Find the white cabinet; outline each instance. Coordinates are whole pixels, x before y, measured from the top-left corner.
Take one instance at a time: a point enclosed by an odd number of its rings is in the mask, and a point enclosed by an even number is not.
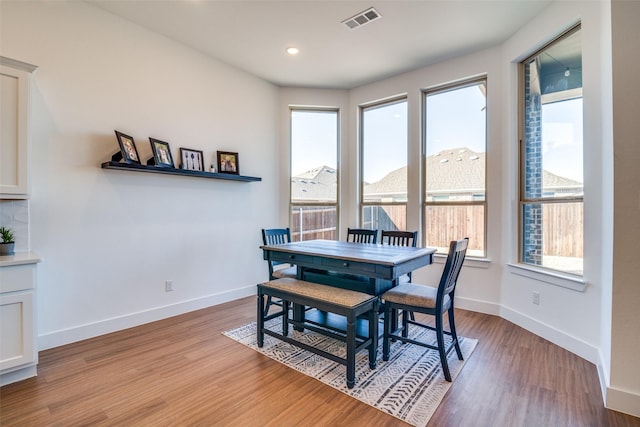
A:
[[[37,375],[37,337],[35,313],[36,287],[36,267],[40,259],[30,253],[13,256],[0,256],[0,386]]]
[[[0,121],[0,199],[27,199],[29,194],[29,97],[31,73],[35,70],[35,66],[0,56]]]

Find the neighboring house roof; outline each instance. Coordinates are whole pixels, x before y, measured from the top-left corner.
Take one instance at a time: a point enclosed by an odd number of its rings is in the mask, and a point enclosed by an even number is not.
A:
[[[479,153],[463,147],[444,151],[428,157],[426,163],[426,169],[428,176],[428,193],[484,193],[485,183],[486,157],[485,153]],[[300,199],[325,200],[335,200],[336,194],[336,170],[323,165],[292,178],[292,194],[300,194]],[[407,166],[390,172],[376,183],[365,183],[364,190],[366,195],[390,196],[400,194],[405,194],[407,190]],[[548,191],[574,190],[583,186],[580,182],[559,176],[547,171],[543,171],[543,181],[544,189]]]
[[[466,148],[449,150],[427,157],[426,170],[429,178],[427,191],[431,193],[445,192],[449,193],[453,190],[457,192],[480,192],[484,191],[485,154],[475,152]],[[377,182],[365,185],[365,194],[390,194],[407,193],[407,168],[403,167],[391,172]]]
[[[291,184],[292,200],[336,201],[337,201],[337,177],[336,170],[327,166],[320,166],[291,178]]]

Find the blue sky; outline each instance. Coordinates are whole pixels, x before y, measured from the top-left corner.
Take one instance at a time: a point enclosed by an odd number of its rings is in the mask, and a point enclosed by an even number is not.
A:
[[[477,152],[485,152],[486,137],[486,98],[477,84],[460,89],[437,93],[426,97],[426,154],[430,156],[444,150],[464,147]],[[364,110],[363,135],[365,140],[363,174],[366,182],[376,182],[390,172],[407,165],[407,102],[399,102],[392,104]],[[567,101],[543,106],[543,136],[544,168],[555,174],[582,182],[582,99]],[[292,176],[323,165],[337,168],[337,163],[338,113],[296,110],[292,112],[293,121],[292,128]]]

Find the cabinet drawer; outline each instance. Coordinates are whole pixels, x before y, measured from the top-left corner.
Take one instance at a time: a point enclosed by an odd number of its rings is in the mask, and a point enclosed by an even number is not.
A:
[[[278,252],[272,252],[271,256],[274,261],[286,262],[291,264],[307,266],[313,263],[313,256],[294,254],[290,253]]]
[[[0,268],[0,293],[12,292],[22,290],[30,289],[34,288],[36,271],[35,264],[31,264],[27,265],[7,266]]]
[[[375,265],[367,263],[346,261],[347,260],[329,259],[321,259],[321,266],[329,270],[333,270],[343,272],[353,272],[353,274],[364,273],[371,273],[375,271]]]

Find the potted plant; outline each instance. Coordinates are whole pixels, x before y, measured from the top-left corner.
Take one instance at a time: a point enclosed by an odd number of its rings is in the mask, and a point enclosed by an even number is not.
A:
[[[13,231],[9,228],[2,226],[0,228],[0,236],[2,240],[0,244],[0,255],[12,255],[16,252],[14,250],[15,246],[15,242],[14,235]]]

